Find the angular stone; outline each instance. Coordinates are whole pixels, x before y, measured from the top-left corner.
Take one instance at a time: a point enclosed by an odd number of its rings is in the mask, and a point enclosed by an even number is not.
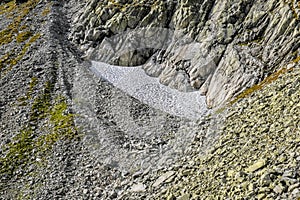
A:
[[[84,189],[83,192],[83,194],[87,194],[89,192],[88,189]]]
[[[93,34],[93,41],[99,41],[99,42],[103,40],[105,36],[105,32],[104,31],[96,30],[95,30]]]
[[[295,183],[297,184],[290,185],[288,189],[289,193],[290,192],[297,188],[300,188],[300,183]]]
[[[263,174],[260,179],[260,185],[262,186],[266,186],[270,185],[272,181],[269,174],[267,173],[268,174]]]
[[[246,173],[242,172],[237,172],[235,175],[235,180],[237,180],[239,182],[243,182],[245,179]]]
[[[300,194],[300,190],[297,188],[293,190],[291,194],[295,196],[296,194],[299,200]]]
[[[182,196],[177,199],[179,200],[190,200],[190,194],[186,194],[182,195]]]
[[[261,193],[263,194],[259,194],[255,197],[259,200],[260,200],[266,197],[266,194],[265,194]]]
[[[263,159],[259,160],[252,165],[245,169],[246,172],[250,172],[251,173],[256,171],[262,168],[267,164],[267,160],[266,159]]]
[[[144,192],[146,190],[146,186],[145,185],[141,183],[138,183],[136,184],[131,187],[131,191],[134,192]]]
[[[283,185],[279,184],[275,186],[273,190],[275,193],[279,194],[284,193],[282,192],[286,189],[285,188]]]
[[[174,171],[170,171],[168,172],[167,172],[158,178],[153,185],[153,187],[157,187],[159,186],[169,178],[175,174],[175,173]]]
[[[235,173],[235,171],[233,170],[229,170],[227,173],[228,178],[229,177],[233,177]]]

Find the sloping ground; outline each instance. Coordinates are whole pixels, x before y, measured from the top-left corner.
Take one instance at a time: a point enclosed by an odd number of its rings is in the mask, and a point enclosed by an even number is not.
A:
[[[300,118],[300,69],[297,67],[280,76],[277,80],[266,86],[261,90],[255,92],[248,98],[241,100],[228,109],[228,113],[219,139],[214,147],[204,156],[195,156],[191,158],[194,162],[193,165],[188,165],[188,169],[183,174],[179,174],[170,188],[166,191],[168,199],[174,199],[179,196],[185,195],[187,199],[296,199],[300,198]],[[183,166],[187,164],[182,163]]]
[[[297,64],[297,67],[288,69],[283,73],[276,73],[272,76],[272,81],[262,87],[253,86],[251,93],[247,92],[247,97],[239,99],[233,105],[229,105],[226,109],[217,111],[222,113],[209,116],[201,124],[198,133],[190,148],[181,160],[171,167],[140,176],[132,180],[131,187],[118,199],[166,199],[170,200],[209,199],[300,199],[300,141],[299,137],[300,129],[300,70]],[[209,144],[210,137],[214,138]]]
[[[77,12],[76,2],[67,3],[58,1],[32,1],[18,5],[13,2],[1,5],[1,36],[1,56],[0,125],[1,141],[0,164],[0,199],[9,199],[104,199],[115,198],[126,188],[130,187],[130,179],[137,174],[174,163],[178,155],[182,155],[187,147],[186,143],[191,140],[197,129],[195,124],[152,108],[140,102],[115,88],[110,84],[94,76],[82,62],[79,54],[67,38],[69,31],[69,19],[66,11]],[[31,34],[22,34],[25,29]],[[24,16],[19,14],[24,10]],[[22,35],[21,40],[17,35]]]
[[[65,33],[68,27],[67,21],[62,12],[62,5],[58,2],[51,2],[35,0],[29,0],[22,4],[17,5],[12,1],[0,5],[0,25],[1,29],[0,34],[0,123],[1,148],[0,157],[0,199],[14,199],[37,198],[37,194],[45,194],[38,189],[46,186],[50,189],[49,173],[52,177],[62,177],[60,173],[69,174],[64,170],[64,166],[71,166],[75,156],[74,151],[80,148],[76,146],[78,134],[73,121],[74,117],[70,108],[70,83],[72,75],[71,69],[77,62],[77,55],[65,38]],[[52,147],[58,143],[62,144],[58,150]],[[66,183],[61,183],[61,188],[66,187]],[[60,156],[64,157],[63,161],[57,160]]]
[[[227,46],[227,59],[221,59],[219,73],[223,66],[234,67],[229,69],[243,77],[243,70],[259,81],[267,74],[285,63],[290,63],[287,70],[283,70],[241,94],[235,103],[219,115],[212,115],[203,120],[192,123],[151,108],[115,88],[110,84],[94,76],[81,61],[80,55],[68,39],[71,18],[82,8],[85,12],[74,25],[75,31],[69,37],[82,43],[86,50],[93,46],[94,38],[87,37],[89,31],[94,36],[97,17],[110,19],[107,28],[114,32],[124,29],[123,16],[117,11],[125,11],[133,5],[133,14],[136,8],[147,9],[139,14],[145,24],[171,25],[169,17],[174,10],[159,1],[136,5],[133,1],[103,1],[103,5],[96,0],[82,2],[76,1],[44,1],[31,0],[17,6],[12,1],[0,5],[0,51],[0,195],[1,199],[142,199],[264,199],[299,199],[299,161],[299,100],[300,74],[298,62],[298,18],[299,6],[296,1],[267,1],[259,1],[255,3],[248,1],[231,2],[205,1],[201,5],[194,1],[171,2],[171,8],[178,8],[175,18],[176,26],[190,34],[205,29],[202,22],[212,16],[223,27],[226,23],[226,28],[220,31],[219,43],[212,39],[213,45],[221,44],[219,51],[223,51],[223,43],[231,42],[232,24],[237,25],[244,20],[244,10],[252,13],[246,21],[246,32],[238,36],[237,42]],[[260,68],[266,68],[265,74],[257,77],[253,75],[253,63]],[[191,20],[200,8],[206,10],[195,20]],[[185,62],[174,63],[171,58],[173,66],[185,66]],[[239,76],[230,76],[230,79],[239,80]],[[175,162],[180,154],[183,159]],[[227,16],[227,9],[233,14]],[[180,73],[185,71],[179,67]],[[85,20],[83,24],[76,23]],[[209,14],[212,9],[214,14]],[[233,88],[237,82],[233,82]],[[166,151],[168,156],[164,157]]]
[[[142,66],[138,67],[123,67],[110,65],[106,63],[98,62],[93,61],[91,69],[97,75],[106,79],[116,87],[122,90],[131,96],[148,105],[152,107],[163,111],[168,113],[172,115],[186,118],[191,119],[198,119],[205,115],[206,112],[208,111],[205,102],[205,97],[201,95],[199,91],[191,92],[187,93],[172,89],[159,83],[158,79],[153,77],[148,76],[142,68]]]

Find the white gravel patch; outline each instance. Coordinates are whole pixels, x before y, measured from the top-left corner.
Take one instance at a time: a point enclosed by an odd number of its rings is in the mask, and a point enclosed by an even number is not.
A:
[[[202,96],[199,91],[189,92],[181,92],[177,90],[168,87],[159,83],[159,79],[157,78],[148,76],[144,71],[141,66],[137,67],[126,67],[116,66],[101,62],[92,61],[91,70],[98,76],[102,77],[111,83],[116,87],[120,89],[125,92],[131,96],[152,107],[161,110],[170,114],[191,119],[197,119],[206,114],[208,110],[205,101],[205,96]]]

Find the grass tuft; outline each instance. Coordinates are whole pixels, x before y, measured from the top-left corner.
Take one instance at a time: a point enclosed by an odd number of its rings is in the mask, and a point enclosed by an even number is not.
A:
[[[253,86],[247,89],[240,94],[233,100],[229,103],[231,105],[235,103],[239,100],[248,96],[256,91],[261,90],[265,85],[269,84],[278,79],[279,76],[289,71],[293,70],[293,68],[283,68],[279,70],[267,77],[261,82],[260,83]]]

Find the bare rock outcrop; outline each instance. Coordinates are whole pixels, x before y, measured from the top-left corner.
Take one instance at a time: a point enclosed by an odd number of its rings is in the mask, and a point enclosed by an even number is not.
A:
[[[207,97],[207,103],[209,107],[215,107],[224,104],[245,89],[263,80],[266,76],[291,62],[298,54],[299,42],[299,17],[300,9],[298,1],[251,1],[247,0],[239,1],[210,1],[206,0],[196,1],[183,0],[179,1],[128,1],[124,2],[111,0],[99,1],[88,1],[86,8],[82,10],[74,20],[77,24],[71,38],[81,44],[82,49],[86,51],[89,58],[117,65],[128,66],[145,65],[144,69],[150,75],[160,78],[161,83],[182,91],[201,90]],[[144,33],[151,32],[151,37]],[[156,43],[149,44],[150,41]]]

